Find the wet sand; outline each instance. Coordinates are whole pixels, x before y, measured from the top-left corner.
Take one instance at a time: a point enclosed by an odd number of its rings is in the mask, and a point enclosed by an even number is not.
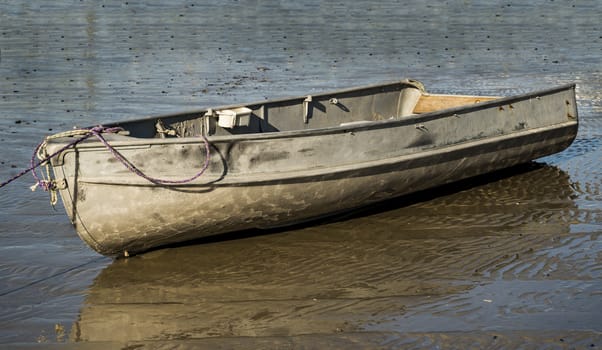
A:
[[[359,212],[287,230],[241,232],[159,250],[127,259],[112,260],[95,254],[78,239],[60,205],[53,211],[44,192],[29,192],[30,178],[21,179],[0,191],[0,348],[138,348],[518,348],[594,348],[602,346],[602,122],[602,40],[599,21],[602,3],[545,1],[529,3],[470,1],[437,4],[416,1],[401,5],[390,2],[324,4],[320,2],[269,3],[241,2],[191,3],[159,2],[152,6],[134,2],[5,2],[0,5],[0,175],[2,181],[26,168],[34,146],[46,135],[69,128],[186,109],[292,95],[410,77],[423,81],[430,92],[508,95],[576,81],[581,125],[578,138],[568,150],[533,164],[387,202]]]

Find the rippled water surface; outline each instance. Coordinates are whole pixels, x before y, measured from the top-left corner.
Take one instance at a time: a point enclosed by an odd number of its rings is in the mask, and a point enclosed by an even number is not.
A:
[[[602,346],[602,45],[602,1],[454,1],[440,2],[204,1],[22,1],[0,0],[0,182],[27,168],[32,150],[45,135],[71,128],[189,109],[294,95],[410,77],[422,81],[431,92],[494,95],[517,94],[571,82],[577,83],[580,129],[577,139],[568,150],[522,167],[414,196],[394,200],[346,217],[288,230],[233,235],[114,261],[96,254],[78,239],[60,205],[53,211],[44,192],[28,190],[33,181],[26,176],[0,189],[0,347],[26,348],[39,343],[61,347],[167,347],[472,348],[589,348]]]

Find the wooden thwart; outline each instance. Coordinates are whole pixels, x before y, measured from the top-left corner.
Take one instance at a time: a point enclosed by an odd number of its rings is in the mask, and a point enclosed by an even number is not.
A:
[[[423,94],[416,105],[413,112],[417,114],[426,113],[444,109],[468,105],[493,100],[500,97],[482,96],[474,96],[452,95],[430,94]]]

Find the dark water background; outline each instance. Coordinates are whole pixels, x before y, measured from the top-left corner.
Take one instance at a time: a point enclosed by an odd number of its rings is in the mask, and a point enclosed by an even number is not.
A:
[[[389,202],[361,214],[336,221],[262,235],[248,235],[166,249],[125,260],[113,260],[97,255],[78,239],[60,205],[53,211],[44,192],[28,190],[33,181],[27,176],[0,190],[0,348],[30,347],[40,343],[47,346],[132,347],[175,347],[464,348],[589,348],[602,346],[602,19],[602,1],[390,1],[334,2],[310,1],[32,1],[0,0],[0,181],[26,168],[34,146],[47,135],[70,128],[188,109],[295,95],[410,77],[422,81],[430,92],[493,95],[517,94],[571,82],[576,82],[581,126],[577,141],[566,151],[512,171],[417,196]]]

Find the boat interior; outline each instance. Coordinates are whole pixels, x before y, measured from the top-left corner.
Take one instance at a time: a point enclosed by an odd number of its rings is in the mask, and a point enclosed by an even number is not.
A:
[[[159,138],[207,136],[220,136],[316,129],[358,125],[379,121],[392,120],[460,106],[469,105],[494,99],[498,97],[427,94],[420,82],[403,80],[398,82],[293,98],[274,100],[243,105],[235,105],[219,108],[143,119],[113,124],[106,126],[119,126],[125,129],[129,137],[144,138]]]

